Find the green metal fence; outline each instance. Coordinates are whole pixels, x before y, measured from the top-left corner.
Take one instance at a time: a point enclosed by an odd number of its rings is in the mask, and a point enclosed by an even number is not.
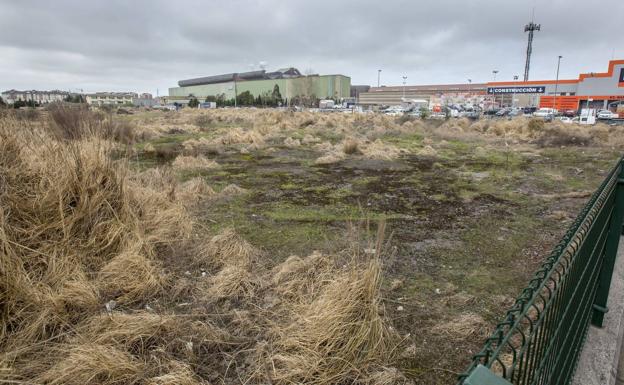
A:
[[[497,327],[480,352],[475,355],[467,371],[460,376],[458,385],[518,384],[535,385],[539,384],[564,385],[571,381],[589,325],[602,326],[619,239],[622,232],[624,205],[624,157],[612,170],[589,200],[563,238],[548,256]]]

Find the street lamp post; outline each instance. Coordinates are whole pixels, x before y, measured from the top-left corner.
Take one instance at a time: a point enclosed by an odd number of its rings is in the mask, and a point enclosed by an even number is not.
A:
[[[553,109],[556,109],[556,105],[558,90],[558,80],[559,76],[560,62],[562,58],[562,57],[560,54],[558,57],[558,61],[556,75],[555,90],[553,100]]]
[[[235,108],[237,108],[237,90],[236,77],[236,73],[234,76],[234,96]]]
[[[513,108],[515,107],[514,103],[515,105],[515,90],[512,94],[512,98],[511,107]],[[519,77],[518,75],[514,75],[513,77],[514,81],[517,81]]]
[[[495,83],[496,79],[496,74],[500,71],[496,70],[494,70],[492,71],[493,75],[493,80]],[[503,95],[501,92],[501,108],[502,106]]]
[[[378,69],[378,77],[377,86],[379,89],[380,85],[380,75],[382,71],[381,69]]]
[[[407,76],[402,76],[403,80],[403,99],[405,99],[405,89]]]

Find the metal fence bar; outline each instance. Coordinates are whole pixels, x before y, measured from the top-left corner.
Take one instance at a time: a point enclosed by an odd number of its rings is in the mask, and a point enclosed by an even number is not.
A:
[[[624,158],[621,158],[586,204],[564,236],[542,264],[493,333],[485,342],[483,349],[473,357],[471,365],[459,378],[458,385],[471,384],[486,372],[516,385],[566,385],[571,381],[590,323],[601,327],[609,292],[609,288],[624,217]]]
[[[604,268],[601,273],[600,279],[594,304],[595,311],[592,317],[592,324],[601,328],[603,320],[607,302],[613,269],[619,243],[624,212],[624,201],[621,199],[616,199],[615,206],[615,211],[610,226],[610,235],[606,246],[605,253]],[[624,194],[624,166],[622,166],[618,175],[618,182],[616,188],[616,197],[621,198]]]

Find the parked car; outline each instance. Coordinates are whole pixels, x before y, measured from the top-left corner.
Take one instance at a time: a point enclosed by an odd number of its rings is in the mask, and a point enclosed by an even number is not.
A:
[[[573,119],[569,117],[563,116],[558,118],[556,118],[560,121],[565,124],[570,124],[574,123]]]
[[[577,115],[577,111],[572,109],[568,109],[570,110],[565,110],[561,112],[561,115],[565,117],[569,117],[572,118],[576,116]]]
[[[507,108],[503,108],[496,112],[495,116],[501,117],[506,116],[508,115],[511,110],[512,109]]]
[[[524,114],[523,109],[518,108],[514,108],[509,111],[508,116],[512,117],[519,116]]]
[[[556,111],[552,108],[540,108],[539,110],[535,111],[532,115],[535,117],[544,118],[548,118],[552,119],[554,116]]]
[[[606,120],[616,119],[619,118],[619,115],[608,110],[602,110],[597,112],[597,119]]]
[[[492,108],[490,109],[484,110],[483,113],[484,115],[488,115],[492,116],[497,114],[500,110],[499,108]]]
[[[478,111],[464,111],[459,114],[460,119],[461,118],[475,119],[479,119],[479,115],[480,115]]]
[[[524,114],[533,114],[538,109],[535,107],[525,107],[521,110],[523,110]]]

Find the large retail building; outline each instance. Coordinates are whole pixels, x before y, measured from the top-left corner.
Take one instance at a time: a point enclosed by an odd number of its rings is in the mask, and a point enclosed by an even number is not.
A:
[[[589,104],[590,108],[608,108],[620,102],[624,103],[624,60],[613,60],[609,62],[607,72],[595,72],[580,74],[577,79],[568,79],[515,82],[488,82],[488,94],[500,97],[511,94],[520,106],[533,105],[543,108],[554,108],[558,110],[577,110],[585,107]]]
[[[456,103],[468,103],[486,108],[494,106],[506,106],[552,108],[560,110],[578,110],[587,106],[588,102],[591,108],[609,108],[614,109],[616,104],[620,103],[624,104],[624,60],[611,60],[606,72],[596,72],[580,74],[577,79],[542,80],[478,83],[439,85],[431,85],[379,87],[371,87],[368,92],[359,93],[358,103],[364,105],[397,105],[412,99],[424,99],[429,101],[431,105],[442,105]]]

